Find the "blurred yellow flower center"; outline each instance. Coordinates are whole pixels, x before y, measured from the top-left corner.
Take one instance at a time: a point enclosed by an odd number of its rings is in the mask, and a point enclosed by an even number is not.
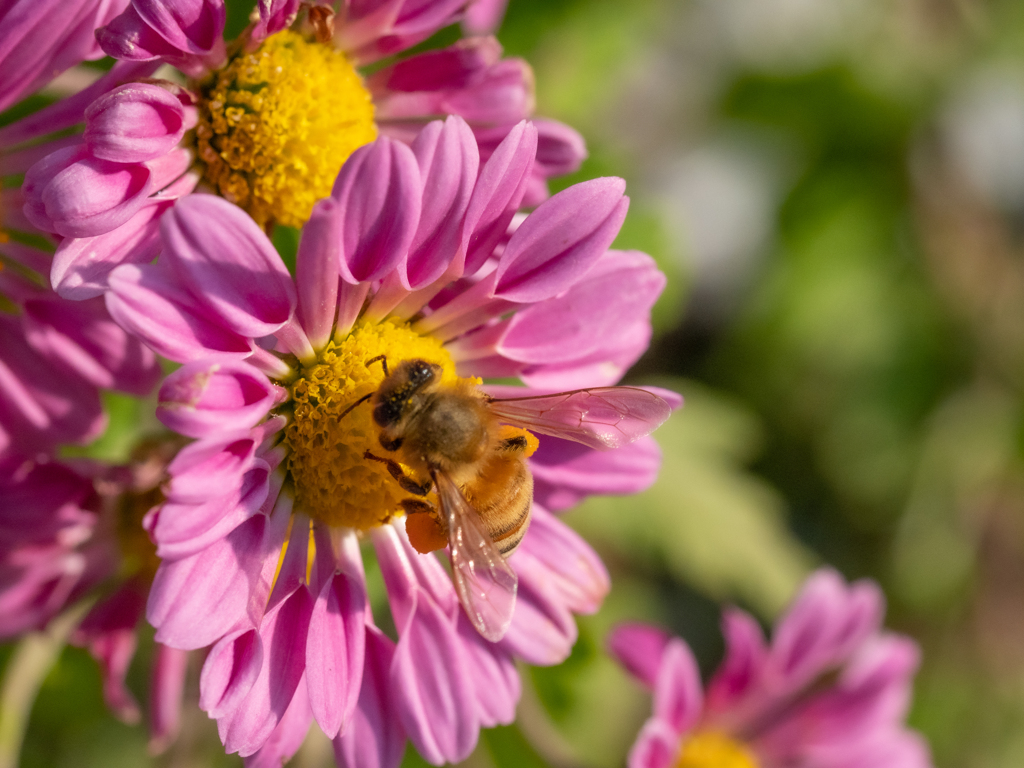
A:
[[[122,557],[119,574],[126,579],[138,575],[147,580],[152,580],[161,561],[156,554],[156,548],[142,524],[143,519],[149,510],[165,501],[161,488],[157,486],[148,490],[125,492],[119,496],[116,520],[116,531]]]
[[[438,339],[417,334],[404,323],[387,320],[378,324],[361,320],[342,342],[329,342],[314,363],[302,369],[298,378],[288,385],[294,411],[285,432],[285,443],[290,452],[286,463],[295,487],[296,508],[331,525],[366,529],[388,522],[391,516],[402,511],[398,503],[409,496],[391,476],[384,464],[364,458],[365,450],[381,457],[391,457],[379,443],[380,428],[373,422],[371,402],[360,404],[342,417],[342,413],[362,397],[375,392],[385,377],[380,361],[366,365],[367,361],[384,354],[391,369],[403,360],[419,358],[441,366],[443,383],[454,383],[458,378],[451,358]]]
[[[722,734],[714,732],[702,732],[695,735],[687,740],[676,768],[760,768],[754,755],[742,744]]]
[[[225,198],[243,208],[262,226],[273,222],[298,228],[308,219],[315,201],[329,194],[339,170],[354,150],[376,139],[373,104],[361,78],[345,55],[328,45],[308,41],[301,35],[288,29],[268,38],[255,52],[241,53],[199,86],[202,93],[196,135],[198,157],[204,166],[204,179]]]

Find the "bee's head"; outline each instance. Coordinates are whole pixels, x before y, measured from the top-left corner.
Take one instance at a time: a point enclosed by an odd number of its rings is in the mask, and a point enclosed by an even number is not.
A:
[[[439,381],[442,370],[440,366],[421,359],[413,359],[404,361],[388,375],[379,388],[373,413],[373,417],[378,426],[385,427],[394,425],[404,416],[414,398]]]

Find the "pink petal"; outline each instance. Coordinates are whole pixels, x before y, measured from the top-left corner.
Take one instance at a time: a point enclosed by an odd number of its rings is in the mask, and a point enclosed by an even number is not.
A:
[[[389,674],[394,656],[394,644],[376,627],[369,624],[366,628],[365,650],[366,654],[357,706],[349,726],[333,741],[336,760],[340,768],[398,768],[404,754],[406,739],[401,724],[396,699],[402,692],[392,690],[389,681]]]
[[[244,768],[280,768],[298,751],[306,737],[313,719],[307,695],[305,678],[299,682],[289,706],[263,746],[254,754],[244,759]]]
[[[372,538],[381,572],[387,589],[391,612],[396,624],[400,626],[405,624],[409,614],[413,609],[414,598],[418,592],[423,592],[448,615],[454,617],[461,610],[450,578],[434,555],[421,555],[413,549],[405,532],[403,518],[389,525],[373,529]]]
[[[211,53],[220,42],[226,19],[226,10],[223,0],[133,0],[133,6],[143,21],[170,45],[182,51],[197,54]]]
[[[117,62],[109,71],[89,86],[70,96],[65,97],[22,118],[0,128],[0,145],[7,147],[22,143],[73,126],[83,120],[85,108],[94,100],[113,87],[150,76],[158,69],[159,64]],[[4,60],[0,73],[0,108],[6,109],[5,101],[10,92],[3,89],[9,75],[6,67],[9,61]],[[83,30],[95,48],[94,25],[89,25]],[[25,6],[33,5],[37,9],[46,9],[49,3],[35,4],[26,2]],[[81,59],[74,57],[67,61],[67,67],[79,63]],[[51,69],[43,75],[47,81],[55,70]],[[15,35],[6,34],[4,40],[15,40]],[[116,13],[121,9],[115,6],[108,11]],[[32,45],[31,37],[23,41]],[[17,84],[19,88],[25,85],[23,81]],[[31,92],[35,87],[29,87],[25,92]]]
[[[656,687],[662,659],[670,638],[669,634],[663,630],[649,625],[628,623],[616,626],[608,636],[606,641],[609,653],[617,659],[626,669],[631,674],[647,687],[652,689]]]
[[[464,232],[466,255],[466,274],[474,274],[493,253],[495,247],[504,236],[522,200],[534,161],[537,145],[537,132],[533,125],[524,121],[512,128],[482,168],[466,212]]]
[[[225,750],[229,753],[238,752],[244,757],[254,754],[266,744],[276,726],[285,715],[303,675],[305,667],[304,655],[307,631],[313,600],[303,585],[287,599],[266,613],[258,631],[263,648],[262,664],[258,675],[246,695],[233,701],[234,706],[230,708],[221,707],[222,714],[218,717],[218,727]]]
[[[367,85],[373,94],[378,116],[382,116],[381,107],[386,104],[389,93],[398,92],[429,92],[464,88],[482,76],[486,69],[500,60],[502,51],[499,42],[491,36],[472,39],[464,39],[452,46],[437,50],[430,50],[402,59],[377,71],[367,79]]]
[[[494,293],[496,297],[523,303],[537,302],[561,293],[582,277],[606,251],[617,234],[628,208],[628,200],[623,197],[624,181],[616,178],[599,178],[575,185],[548,199],[529,216],[513,235],[503,253],[497,269],[498,280]]]
[[[561,663],[568,657],[578,636],[576,623],[571,611],[548,595],[528,576],[531,572],[524,564],[513,563],[520,577],[516,607],[511,626],[499,645],[528,664],[539,666],[549,666]],[[543,576],[544,571],[538,568],[539,576]],[[524,561],[537,562],[524,557]]]
[[[534,479],[534,494],[535,502],[555,512],[570,508],[589,495],[627,495],[641,492],[654,483],[661,465],[661,451],[654,438],[649,436],[611,451],[597,451],[577,443],[546,436],[529,462]]]
[[[170,500],[162,506],[151,532],[158,545],[156,554],[163,559],[178,559],[191,556],[205,549],[224,537],[255,514],[267,499],[269,488],[269,467],[264,461],[256,459],[237,484],[226,493],[198,503],[176,503]]]
[[[680,750],[680,737],[666,724],[654,716],[646,722],[629,754],[627,762],[628,768],[667,768],[674,763]]]
[[[325,584],[317,599],[310,622],[306,651],[307,673],[312,711],[323,732],[333,738],[351,718],[358,700],[363,671],[365,640],[366,599],[365,583],[345,573],[339,572]]]
[[[725,712],[749,692],[753,692],[760,682],[766,657],[765,640],[760,626],[752,616],[738,609],[726,608],[722,616],[722,629],[726,644],[725,658],[709,684],[707,694],[707,707],[709,711]]]
[[[458,632],[465,654],[465,663],[470,667],[470,675],[475,689],[480,725],[486,727],[510,724],[515,718],[516,708],[521,692],[520,680],[513,658],[498,645],[485,640],[461,612],[458,618]]]
[[[299,0],[258,0],[259,20],[253,32],[253,39],[261,40],[268,36],[291,26],[298,12],[299,6]]]
[[[169,428],[189,437],[203,437],[219,431],[250,428],[260,422],[280,398],[281,392],[263,373],[244,362],[229,358],[209,358],[187,364],[167,377],[160,389],[157,417]]]
[[[34,92],[61,72],[86,60],[98,58],[100,54],[93,37],[93,30],[106,22],[123,8],[124,0],[109,2],[63,2],[59,0],[46,0],[42,2],[23,2],[4,3],[3,18],[4,34],[0,46],[0,112]]]
[[[256,569],[261,564],[260,553],[274,551],[264,537],[271,527],[264,515],[257,515],[241,525],[229,535],[197,554],[177,560],[162,562],[154,578],[147,607],[147,619],[157,630],[156,641],[181,649],[198,649],[215,642],[229,633],[243,630],[252,624],[249,614],[250,584],[259,573]],[[283,542],[283,534],[277,548],[278,553]]]
[[[412,149],[417,159],[424,193],[419,224],[406,261],[399,264],[399,277],[404,288],[417,291],[441,277],[456,257],[462,235],[463,220],[478,173],[479,156],[472,132],[462,119],[450,116],[443,124],[438,121],[428,124],[413,143]]]
[[[578,534],[544,509],[536,505],[533,510],[530,529],[511,563],[516,570],[522,572],[524,582],[532,583],[537,590],[574,613],[592,614],[599,608],[610,588],[610,581],[607,571],[597,554]]]
[[[219,66],[226,55],[222,34],[225,18],[225,9],[222,0],[134,0],[126,11],[96,32],[97,39],[104,52],[117,59],[139,61],[161,58],[194,78],[205,73],[207,66]]]
[[[340,269],[342,278],[349,284],[375,280],[384,276],[406,257],[416,231],[420,216],[422,188],[416,159],[409,147],[382,136],[374,142],[355,151],[345,163],[335,183],[331,196],[337,203],[342,216]]]
[[[535,170],[541,177],[548,178],[566,175],[577,171],[588,155],[584,139],[578,132],[569,126],[554,120],[539,119],[534,121],[538,131],[538,146]]]
[[[138,212],[154,189],[151,179],[152,173],[149,167],[141,163],[122,164],[91,157],[86,157],[78,160],[52,177],[42,191],[41,200],[54,231],[66,237],[89,237],[106,233],[125,223]]]
[[[562,391],[599,386],[610,386],[618,383],[626,372],[650,346],[652,331],[649,321],[645,319],[619,330],[616,341],[622,346],[610,346],[603,350],[597,350],[582,358],[559,363],[528,365],[522,368],[519,376],[528,386],[549,391]]]
[[[240,335],[256,338],[274,333],[291,318],[296,302],[295,286],[287,269],[267,237],[253,220],[239,208],[214,195],[192,195],[179,201],[161,220],[161,233],[165,246],[164,256],[182,284],[231,330]]]
[[[151,754],[160,754],[175,740],[179,731],[183,696],[189,656],[188,652],[176,649],[158,643],[154,646],[150,690],[149,708],[150,730],[149,750]]]
[[[221,494],[241,486],[242,475],[252,467],[257,441],[248,429],[218,435],[214,438],[196,441],[182,449],[166,468],[171,479],[166,494],[170,501],[202,503],[212,496]]]
[[[218,718],[235,709],[240,701],[250,692],[263,666],[264,647],[259,633],[253,628],[226,635],[217,642],[210,651],[203,665],[200,680],[200,694],[199,705],[211,718]]]
[[[169,43],[144,21],[133,3],[119,15],[105,26],[96,30],[96,38],[104,53],[116,59],[131,61],[147,61],[162,57],[172,59],[182,52]]]
[[[302,326],[314,349],[321,349],[330,338],[337,311],[339,282],[342,215],[335,200],[329,197],[316,202],[309,220],[303,228],[296,259],[296,281],[298,292],[298,313]]]
[[[789,690],[802,685],[854,651],[864,639],[879,628],[884,610],[883,598],[877,586],[863,581],[848,588],[840,575],[832,569],[820,569],[809,577],[797,598],[776,626],[771,649],[772,669],[778,686],[783,690]]]
[[[663,651],[654,690],[654,716],[662,721],[679,736],[690,730],[696,723],[700,716],[703,705],[703,694],[699,670],[692,652],[683,640],[677,638],[671,638]]]
[[[508,0],[473,0],[468,7],[463,23],[464,30],[471,35],[479,35],[492,33],[500,27],[506,8]]]
[[[244,358],[252,354],[253,345],[249,339],[230,330],[196,304],[193,298],[178,287],[169,271],[159,265],[121,265],[109,275],[110,290],[106,295],[106,305],[112,317],[126,330],[142,338],[156,353],[178,362],[184,362],[217,354],[225,354]]]
[[[77,162],[89,156],[88,151],[83,144],[76,144],[50,153],[30,167],[26,172],[21,191],[24,197],[23,213],[27,220],[35,227],[45,232],[55,232],[55,224],[46,207],[43,196],[55,177],[72,167]]]
[[[444,94],[443,105],[445,112],[458,115],[475,125],[508,127],[531,115],[535,107],[533,71],[526,61],[518,58],[506,58],[494,63],[479,79],[465,87]]]
[[[307,574],[309,570],[309,559],[311,522],[309,517],[301,511],[292,509],[293,517],[288,539],[281,556],[277,562],[271,591],[266,603],[266,611],[270,611],[283,600],[289,598],[297,589],[307,589]]]
[[[123,163],[139,162],[157,158],[171,151],[181,139],[187,126],[185,109],[179,99],[167,90],[157,85],[134,83],[116,88],[95,101],[86,111],[87,124],[83,137],[92,155],[98,158]]]
[[[130,581],[108,598],[93,608],[74,633],[72,640],[76,645],[88,646],[91,654],[100,663],[104,679],[104,697],[108,706],[120,719],[130,723],[137,722],[140,716],[138,705],[134,697],[125,686],[125,678],[137,645],[136,626],[141,616],[145,600],[144,588],[136,581]]]
[[[107,290],[109,273],[121,264],[148,264],[157,256],[161,248],[159,236],[159,217],[174,204],[174,199],[151,197],[127,222],[109,232],[89,238],[67,238],[60,243],[54,256],[50,276],[52,287],[62,298],[81,300],[101,295]]]
[[[124,331],[111,320],[102,301],[98,300],[70,303],[49,294],[43,298],[27,301],[23,305],[23,322],[29,343],[49,357],[59,361],[96,386],[115,389],[139,396],[147,395],[159,379],[161,372],[152,351],[138,340],[127,336]]]
[[[635,322],[648,320],[655,301],[664,288],[666,280],[651,257],[639,252],[620,252],[610,251],[586,276],[557,297],[533,304],[515,314],[497,348],[499,353],[514,360],[530,363],[553,363],[575,360],[593,353],[622,346]]]
[[[357,0],[348,4],[348,16],[345,24],[338,32],[338,42],[362,64],[405,50],[426,39],[439,30],[454,23],[462,12],[466,0]]]
[[[396,692],[396,706],[404,729],[424,759],[436,765],[464,760],[476,745],[479,727],[474,688],[464,657],[464,651],[451,617],[420,589],[413,596],[411,609],[406,620],[399,628],[399,637],[390,674],[391,685]]]
[[[62,442],[88,442],[98,436],[107,425],[97,390],[84,382],[67,369],[43,358],[26,343],[23,330],[15,317],[0,314],[0,423],[18,436],[19,450],[27,451]]]

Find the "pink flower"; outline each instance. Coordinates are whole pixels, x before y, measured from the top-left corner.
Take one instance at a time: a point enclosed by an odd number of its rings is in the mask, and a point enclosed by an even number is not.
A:
[[[47,452],[62,443],[87,443],[99,436],[107,425],[98,390],[113,389],[135,395],[146,395],[157,382],[161,371],[151,350],[128,335],[111,320],[101,299],[73,303],[60,299],[51,289],[39,287],[44,280],[35,270],[47,272],[50,260],[48,254],[14,242],[0,243],[0,300],[6,300],[16,313],[0,313],[0,458],[11,450],[26,456],[36,451]]]
[[[882,630],[883,596],[874,582],[862,581],[847,585],[834,570],[823,569],[813,573],[786,614],[776,624],[772,643],[767,646],[758,623],[742,610],[728,609],[722,618],[727,655],[704,691],[695,659],[685,642],[647,625],[623,625],[609,637],[609,649],[631,674],[654,692],[654,710],[629,754],[629,768],[709,768],[726,765],[742,768],[880,768],[931,768],[929,750],[921,737],[904,726],[919,652],[911,639]]]
[[[174,430],[196,439],[171,462],[165,502],[146,522],[162,558],[146,611],[161,643],[188,650],[213,645],[203,669],[200,704],[217,722],[225,747],[260,764],[276,764],[294,752],[313,719],[334,741],[340,766],[397,766],[407,737],[432,764],[461,760],[473,749],[479,728],[512,721],[520,689],[513,659],[549,665],[565,659],[577,635],[573,614],[594,612],[608,589],[608,575],[591,548],[547,510],[535,503],[528,532],[509,561],[519,594],[508,631],[464,612],[449,575],[430,551],[445,544],[430,542],[429,494],[414,501],[408,527],[401,511],[422,481],[388,455],[373,404],[362,404],[406,360],[457,391],[476,392],[474,375],[514,376],[566,388],[613,383],[641,353],[649,336],[649,311],[665,280],[644,254],[608,250],[627,210],[621,179],[597,179],[560,192],[513,226],[536,156],[537,129],[525,122],[514,127],[481,167],[474,135],[463,119],[428,124],[410,147],[385,137],[356,151],[340,172],[331,196],[317,203],[299,245],[294,280],[260,228],[243,211],[212,195],[183,198],[160,220],[164,249],[157,264],[123,265],[111,272],[107,306],[122,325],[146,340],[158,353],[183,364],[162,384],[158,417]],[[645,436],[609,455],[545,437],[542,463],[530,463],[556,507],[593,492],[633,493],[652,482],[660,457]],[[553,405],[535,426],[601,447],[643,436],[668,415],[669,405],[648,391],[627,388],[594,392],[589,414]],[[376,626],[368,605],[360,542],[371,544],[384,579],[398,643]],[[601,398],[642,400],[648,415],[609,411]],[[537,439],[524,430],[511,430],[507,450],[527,456]],[[531,411],[530,401],[493,401],[494,412]],[[480,582],[491,597],[509,598],[485,578]],[[507,487],[529,491],[529,476]],[[482,627],[500,642],[486,641],[474,627]],[[444,482],[448,469],[430,468]]]
[[[0,495],[5,501],[0,521],[0,639],[10,639],[30,630],[43,629],[50,619],[88,595],[100,597],[72,634],[71,643],[87,647],[102,667],[104,698],[115,715],[130,724],[140,719],[140,708],[124,682],[137,645],[136,627],[141,618],[156,563],[153,546],[139,523],[142,515],[160,497],[156,485],[162,474],[151,462],[130,467],[113,467],[91,462],[71,463],[10,455],[0,465]],[[187,657],[186,652],[157,644],[153,663],[149,715],[152,751],[161,751],[177,734]]]
[[[21,213],[22,201],[19,189],[8,186],[0,191],[0,300],[4,310],[0,315],[0,460],[13,450],[23,455],[49,451],[59,443],[88,443],[102,432],[106,424],[98,389],[109,388],[135,394],[146,394],[156,382],[159,372],[153,352],[128,336],[111,321],[101,300],[69,306],[41,284],[51,268],[49,255],[16,239],[12,235],[39,235]],[[0,46],[0,111],[27,97],[70,66],[103,56],[93,37],[96,26],[105,24],[125,7],[128,0],[55,2],[47,0],[8,0],[0,3],[0,19],[4,30]],[[47,154],[68,144],[66,138],[46,139],[47,135],[78,123],[90,101],[124,80],[149,74],[151,66],[120,64],[82,92],[0,128],[0,176],[17,176]]]
[[[295,0],[259,0],[259,19],[234,46],[224,46],[224,0],[134,0],[96,35],[100,45],[124,67],[143,67],[142,78],[163,62],[177,67],[190,79],[184,87],[167,82],[116,80],[85,101],[85,132],[33,153],[24,181],[24,216],[37,228],[61,237],[51,274],[52,285],[64,298],[83,299],[102,294],[110,271],[121,263],[149,263],[159,246],[158,220],[177,198],[191,194],[200,182],[250,213],[263,227],[303,225],[315,201],[327,195],[345,158],[381,133],[412,143],[430,116],[460,114],[477,134],[486,157],[519,121],[533,114],[533,75],[524,60],[501,58],[501,47],[493,37],[468,38],[450,47],[397,59],[363,79],[357,68],[405,51],[463,17],[466,0],[365,0],[346,2],[335,19],[335,3],[300,4]],[[574,130],[553,121],[540,121],[537,162],[533,164],[525,202],[535,204],[547,196],[546,178],[575,170],[587,154],[582,140]]]

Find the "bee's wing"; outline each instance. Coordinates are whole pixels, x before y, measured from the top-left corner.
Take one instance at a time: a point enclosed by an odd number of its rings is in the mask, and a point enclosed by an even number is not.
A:
[[[539,433],[574,441],[599,450],[614,448],[627,444],[647,435],[667,420],[672,411],[670,405],[658,395],[643,389],[631,387],[602,387],[538,396],[490,400],[489,407],[501,420]]]
[[[510,626],[517,593],[517,576],[507,563],[485,529],[479,513],[471,506],[457,486],[445,472],[436,472],[434,477],[442,512],[447,522],[450,555],[453,581],[461,603],[472,624],[485,639],[495,643],[504,636]]]

